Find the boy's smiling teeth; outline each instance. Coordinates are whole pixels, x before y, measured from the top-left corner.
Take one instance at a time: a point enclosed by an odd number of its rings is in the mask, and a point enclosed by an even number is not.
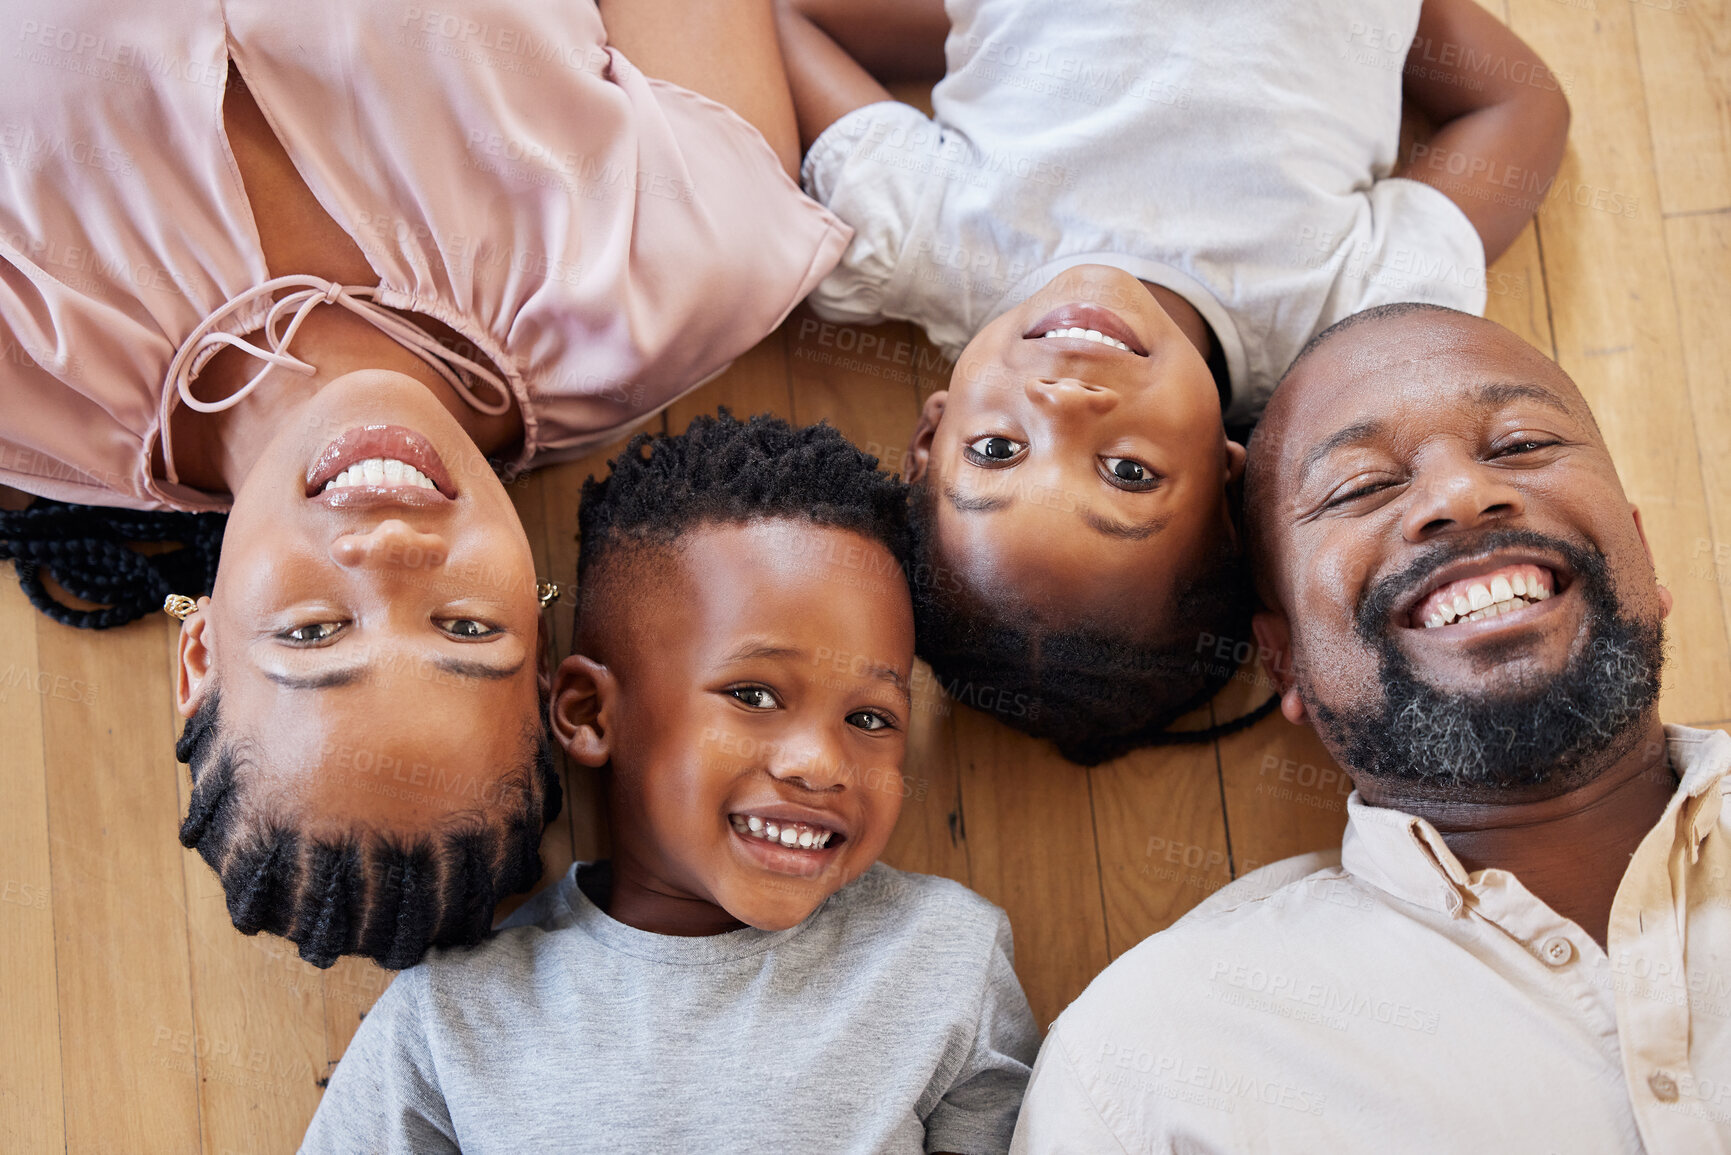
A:
[[[1040,334],[1040,338],[1078,338],[1104,344],[1126,352],[1133,352],[1129,345],[1095,330],[1076,327],[1056,328]]]
[[[831,830],[799,822],[785,823],[764,819],[754,815],[732,814],[729,819],[735,831],[743,835],[775,843],[788,848],[813,849],[824,849],[834,834]]]
[[[1503,567],[1490,573],[1449,583],[1431,592],[1412,611],[1412,621],[1422,623],[1425,629],[1435,629],[1470,621],[1480,621],[1514,611],[1554,596],[1554,577],[1548,569],[1530,563]]]
[[[351,465],[325,484],[320,493],[339,488],[365,486],[410,487],[437,489],[435,483],[417,468],[402,461],[390,458],[374,457]]]

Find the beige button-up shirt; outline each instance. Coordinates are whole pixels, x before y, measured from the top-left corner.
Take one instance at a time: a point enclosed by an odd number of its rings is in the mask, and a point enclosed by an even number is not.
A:
[[[1024,1153],[1425,1151],[1698,1155],[1731,1152],[1731,807],[1731,738],[1724,733],[1667,726],[1671,761],[1682,781],[1661,819],[1639,845],[1614,899],[1606,953],[1581,927],[1555,913],[1505,870],[1466,872],[1433,826],[1414,816],[1349,799],[1349,822],[1337,865],[1299,871],[1282,863],[1237,882],[1170,929],[1138,945],[1108,968],[1056,1022],[1039,1056],[1011,1150]]]

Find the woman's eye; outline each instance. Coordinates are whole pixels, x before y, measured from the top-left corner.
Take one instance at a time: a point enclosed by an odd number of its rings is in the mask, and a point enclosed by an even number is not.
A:
[[[309,645],[324,641],[335,635],[341,629],[343,622],[319,622],[294,627],[279,633],[277,638],[294,644]]]
[[[1104,457],[1102,461],[1110,479],[1126,488],[1149,488],[1157,481],[1156,475],[1145,465],[1133,459],[1117,457]]]
[[[474,619],[456,618],[439,620],[435,623],[445,632],[454,637],[470,639],[488,637],[502,632],[497,628]]]
[[[885,716],[875,711],[867,710],[861,710],[848,715],[846,721],[851,725],[862,730],[870,732],[892,728],[893,723]]]
[[[1009,461],[1017,456],[1026,448],[1025,444],[1000,436],[981,437],[967,445],[973,455],[994,463]]]
[[[763,687],[748,686],[729,689],[727,693],[752,709],[772,709],[778,706],[779,702],[771,691]]]

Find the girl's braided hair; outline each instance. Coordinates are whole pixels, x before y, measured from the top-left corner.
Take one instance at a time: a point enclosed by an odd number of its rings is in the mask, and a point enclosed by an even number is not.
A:
[[[88,629],[106,629],[126,624],[161,608],[170,593],[194,596],[210,592],[215,579],[227,515],[133,510],[77,505],[40,498],[21,511],[0,511],[0,560],[13,560],[21,587],[35,608],[61,624]],[[106,607],[84,611],[56,600],[43,581],[45,573],[73,596]],[[128,543],[172,543],[180,548],[139,552]]]

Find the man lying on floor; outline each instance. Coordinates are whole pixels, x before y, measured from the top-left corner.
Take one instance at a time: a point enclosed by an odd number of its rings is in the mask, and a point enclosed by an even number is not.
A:
[[[1657,709],[1669,592],[1658,583],[1644,533],[1583,397],[1558,367],[1496,324],[1426,305],[1363,312],[1320,335],[1287,372],[1250,447],[1246,505],[1264,612],[1256,623],[1290,720],[1308,719],[1356,785],[1340,855],[1292,860],[1247,877],[1115,962],[1056,1023],[1039,1057],[1012,1149],[1020,1152],[1183,1151],[1725,1152],[1731,1148],[1731,817],[1724,807],[1731,736],[1660,724]]]

